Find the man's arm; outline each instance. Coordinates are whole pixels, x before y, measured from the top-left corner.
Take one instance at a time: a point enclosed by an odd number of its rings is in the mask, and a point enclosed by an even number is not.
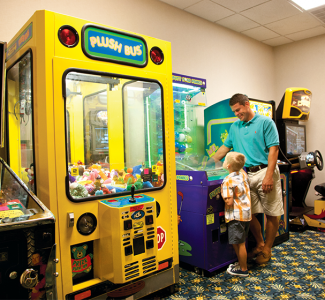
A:
[[[279,148],[278,150],[278,146],[273,146],[269,148],[268,163],[267,171],[262,183],[262,188],[264,193],[268,193],[272,191],[273,187],[273,174],[277,163]]]
[[[214,162],[217,163],[223,158],[226,156],[226,155],[230,150],[231,149],[225,146],[223,144],[212,157],[208,160],[207,164],[210,164]]]

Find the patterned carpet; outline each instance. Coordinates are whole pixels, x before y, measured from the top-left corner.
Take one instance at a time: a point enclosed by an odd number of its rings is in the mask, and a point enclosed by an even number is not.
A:
[[[235,300],[258,299],[264,300],[269,299],[304,299],[308,300],[315,299],[325,299],[325,233],[310,231],[306,231],[302,233],[294,232],[290,232],[290,239],[286,242],[272,248],[273,255],[271,262],[266,265],[259,266],[255,264],[249,266],[249,276],[245,278],[230,276],[224,269],[212,277],[203,277],[198,275],[194,272],[181,268],[180,271],[180,281],[178,285],[179,291],[173,294],[166,290],[155,293],[145,299],[193,299],[200,300],[206,299]]]

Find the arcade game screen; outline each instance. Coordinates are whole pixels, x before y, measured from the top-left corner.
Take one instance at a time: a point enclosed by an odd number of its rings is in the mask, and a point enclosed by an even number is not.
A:
[[[70,92],[66,99],[66,109],[69,113],[69,122],[67,130],[67,150],[69,177],[69,191],[72,199],[78,199],[110,194],[128,192],[134,184],[135,190],[150,189],[162,187],[164,183],[164,151],[162,95],[161,86],[156,82],[86,74],[71,72],[66,76],[66,87]]]
[[[288,125],[287,123],[286,128],[286,148],[287,155],[300,155],[301,153],[306,151],[305,138],[305,129],[304,125],[299,125],[301,126],[295,125]]]
[[[259,102],[259,101],[250,100],[250,106],[251,108],[254,112],[260,114],[258,115],[262,115],[273,118],[273,114],[272,105],[268,103]]]

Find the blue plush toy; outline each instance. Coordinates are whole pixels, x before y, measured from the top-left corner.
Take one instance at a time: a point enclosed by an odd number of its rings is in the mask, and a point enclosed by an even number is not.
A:
[[[115,189],[116,191],[116,193],[122,192],[127,190],[124,188],[119,187],[115,186],[107,185],[105,186],[110,190]]]
[[[153,188],[153,186],[150,181],[147,181],[143,182],[143,188]]]
[[[175,132],[175,140],[178,140],[179,138],[179,134],[176,130]]]
[[[141,175],[141,171],[142,165],[138,165],[134,167],[133,166],[133,170],[132,174],[134,178],[136,178],[136,174]]]

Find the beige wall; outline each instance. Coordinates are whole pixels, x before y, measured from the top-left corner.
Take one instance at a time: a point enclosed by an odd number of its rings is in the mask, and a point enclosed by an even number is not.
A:
[[[313,99],[311,117],[307,124],[308,142],[308,150],[318,149],[325,154],[325,143],[319,136],[323,129],[319,124],[321,110],[322,68],[325,63],[321,56],[321,49],[324,49],[325,37],[321,37],[280,47],[274,48],[175,8],[157,0],[72,0],[68,1],[58,0],[0,0],[0,39],[8,42],[36,10],[46,9],[84,19],[170,41],[172,45],[172,52],[173,72],[204,78],[207,80],[207,93],[208,105],[230,97],[234,93],[240,92],[254,98],[279,102],[285,89],[291,86],[305,86],[313,91]],[[324,174],[316,171],[316,178],[312,184],[311,189],[313,194],[313,183],[325,181]],[[313,205],[314,196],[310,195],[308,204]]]
[[[325,111],[325,61],[324,57],[325,41],[325,35],[323,35],[294,43],[276,47],[274,51],[275,55],[275,67],[276,81],[275,90],[277,99],[281,99],[286,88],[291,87],[304,87],[310,89],[313,94],[312,99],[310,117],[308,121],[300,123],[306,125],[307,137],[307,151],[311,151],[320,150],[325,160],[325,140],[324,135],[325,127],[324,123],[325,117],[324,113]],[[306,202],[307,206],[314,206],[314,200],[320,198],[315,196],[314,185],[325,182],[325,170],[320,172],[315,167],[315,178],[311,183]]]
[[[36,10],[45,9],[100,23],[169,41],[172,43],[172,52],[173,72],[205,78],[208,84],[207,95],[209,104],[228,98],[236,92],[243,92],[254,98],[267,99],[274,99],[274,64],[272,47],[263,44],[244,36],[156,0],[72,0],[68,1],[58,0],[0,0],[0,39],[8,42]]]

